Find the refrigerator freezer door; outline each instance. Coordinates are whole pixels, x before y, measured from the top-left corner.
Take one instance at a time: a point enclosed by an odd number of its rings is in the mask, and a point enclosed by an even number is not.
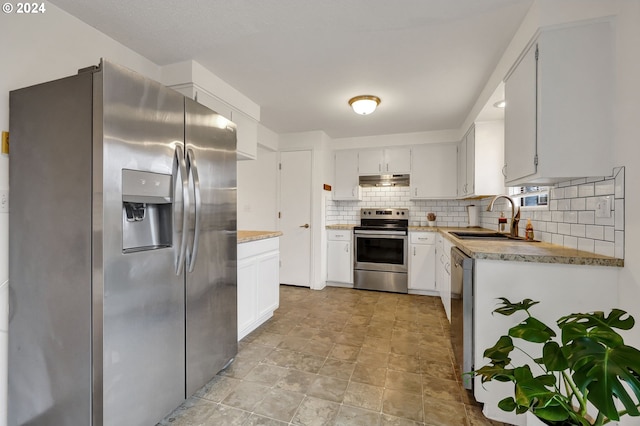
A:
[[[236,132],[233,123],[190,99],[185,99],[185,140],[189,162],[195,173],[189,172],[191,197],[195,200],[191,213],[187,260],[194,259],[194,263],[187,268],[186,295],[186,378],[187,396],[192,394],[205,384],[234,357],[237,351],[237,288],[236,284],[237,238],[236,213]],[[195,238],[196,214],[198,218],[199,236]],[[197,203],[199,211],[194,210]]]
[[[102,315],[94,310],[94,323],[103,321],[101,337],[94,334],[94,366],[102,366],[102,376],[95,376],[94,424],[115,425],[154,425],[182,402],[185,396],[184,309],[184,275],[176,275],[176,260],[180,253],[180,243],[174,231],[170,247],[128,252],[123,252],[123,205],[123,169],[173,176],[176,148],[184,143],[184,103],[181,95],[135,73],[107,62],[95,78],[102,78],[94,109],[102,119],[94,121],[94,201],[94,210],[103,216],[94,218],[95,253],[94,306],[103,306]],[[170,204],[169,215],[176,215],[175,211]],[[101,390],[103,405],[98,404]],[[150,214],[141,220],[154,218]]]

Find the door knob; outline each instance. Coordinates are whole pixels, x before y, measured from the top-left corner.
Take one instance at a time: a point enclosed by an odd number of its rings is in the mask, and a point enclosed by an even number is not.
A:
[[[309,228],[310,225],[309,224],[305,224],[298,227],[305,228]]]

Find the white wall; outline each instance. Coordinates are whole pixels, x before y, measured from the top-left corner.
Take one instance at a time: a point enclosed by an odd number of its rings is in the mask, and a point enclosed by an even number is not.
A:
[[[238,180],[237,184],[238,230],[278,230],[277,210],[277,172],[278,156],[277,152],[258,146],[257,160],[243,161],[237,161]]]
[[[46,13],[34,15],[3,14],[0,29],[2,64],[0,68],[0,130],[9,131],[9,91],[31,85],[76,74],[78,69],[98,64],[101,57],[111,60],[155,79],[160,78],[160,68],[155,64],[49,3],[46,3]],[[6,412],[8,308],[8,213],[0,213],[0,426],[6,425]],[[0,155],[0,189],[8,189],[8,156]]]
[[[625,166],[625,179],[628,188],[625,193],[625,236],[624,241],[625,265],[620,274],[620,308],[627,310],[640,322],[640,238],[640,224],[631,213],[640,211],[640,192],[633,185],[640,181],[640,145],[638,141],[637,120],[640,115],[640,62],[640,24],[640,0],[562,0],[538,0],[533,5],[494,71],[481,95],[465,122],[465,129],[472,122],[492,92],[507,72],[527,43],[532,38],[538,27],[557,25],[564,23],[610,16],[614,17],[614,25],[616,36],[614,49],[616,78],[614,139],[607,141],[614,153],[615,166]],[[635,346],[640,346],[640,324],[635,332],[628,334],[628,341]]]

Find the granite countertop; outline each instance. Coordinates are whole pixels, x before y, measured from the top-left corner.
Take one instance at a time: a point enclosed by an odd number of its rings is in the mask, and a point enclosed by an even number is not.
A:
[[[327,224],[326,229],[331,230],[351,230],[358,225],[352,224],[336,224],[332,225],[328,225]]]
[[[237,233],[237,243],[243,243],[265,239],[271,238],[278,237],[282,235],[282,231],[257,231],[239,230]]]
[[[438,232],[469,256],[476,259],[546,263],[588,265],[624,267],[624,260],[544,242],[462,240],[453,236],[449,232],[458,231],[496,232],[493,230],[481,228],[451,227],[438,226],[434,227],[410,226],[408,231],[419,232]],[[351,229],[356,225],[329,225],[326,229]]]
[[[469,231],[469,228],[439,228],[440,233],[469,256],[475,259],[480,259],[527,262],[586,265],[607,266],[624,267],[624,260],[544,242],[502,241],[462,240],[455,237],[449,233],[458,230]],[[474,231],[484,231],[495,232],[487,229],[478,228]]]

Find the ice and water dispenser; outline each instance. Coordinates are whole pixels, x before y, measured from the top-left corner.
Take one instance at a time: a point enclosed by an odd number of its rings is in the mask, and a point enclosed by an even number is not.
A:
[[[124,169],[122,169],[122,210],[123,254],[168,247],[172,246],[172,176],[163,174]]]

